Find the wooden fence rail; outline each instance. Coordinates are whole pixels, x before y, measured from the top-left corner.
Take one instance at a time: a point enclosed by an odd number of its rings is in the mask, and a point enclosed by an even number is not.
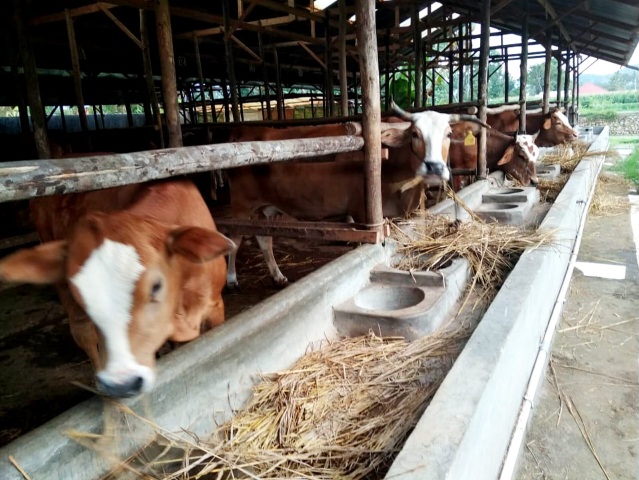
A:
[[[0,202],[28,199],[32,197],[71,193],[107,188],[165,178],[180,175],[278,161],[316,157],[335,153],[361,150],[365,140],[356,136],[330,137],[262,142],[248,142],[207,145],[118,154],[99,155],[55,160],[34,160],[0,163]]]

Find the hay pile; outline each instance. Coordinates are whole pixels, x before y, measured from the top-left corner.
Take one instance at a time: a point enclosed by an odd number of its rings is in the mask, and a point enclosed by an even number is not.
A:
[[[287,478],[344,479],[381,478],[422,414],[470,334],[468,329],[445,330],[409,343],[402,338],[382,338],[372,335],[326,343],[323,347],[304,356],[288,371],[267,375],[254,389],[254,395],[248,406],[230,421],[219,428],[212,440],[206,442],[165,431],[121,405],[120,409],[151,426],[158,435],[156,450],[160,452],[150,461],[148,452],[119,468],[144,478],[181,479],[255,478],[264,479]],[[110,478],[119,478],[117,472]]]
[[[552,241],[552,233],[535,230],[527,230],[520,227],[494,223],[487,223],[475,218],[469,222],[452,222],[444,216],[434,215],[426,213],[423,222],[411,226],[411,234],[404,232],[400,225],[395,224],[391,235],[400,244],[399,253],[404,256],[396,267],[407,271],[426,270],[433,270],[455,258],[461,257],[466,258],[469,263],[472,277],[470,289],[478,294],[480,300],[491,300],[499,289],[521,255],[526,249],[548,244]]]
[[[610,193],[608,187],[611,186],[621,187],[625,189],[630,186],[630,182],[616,175],[601,174],[598,179],[590,206],[589,213],[596,217],[618,215],[627,212],[629,203],[626,195],[621,196]]]

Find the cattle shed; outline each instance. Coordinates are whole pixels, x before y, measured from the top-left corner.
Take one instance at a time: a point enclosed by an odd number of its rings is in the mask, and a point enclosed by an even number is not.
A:
[[[330,272],[383,260],[388,254],[379,246],[386,233],[381,215],[379,181],[381,155],[377,133],[394,97],[405,110],[467,111],[472,106],[485,121],[488,104],[514,103],[520,105],[523,120],[527,107],[548,111],[552,104],[565,108],[573,124],[578,122],[578,74],[595,58],[626,66],[639,41],[639,4],[634,0],[591,0],[371,1],[340,0],[325,3],[313,0],[224,0],[209,2],[166,0],[11,0],[0,4],[2,44],[0,51],[0,138],[6,151],[0,159],[0,219],[3,223],[0,253],[36,241],[25,205],[30,197],[91,190],[187,174],[199,174],[251,164],[304,159],[341,152],[364,151],[366,160],[367,220],[355,230],[331,223],[282,224],[229,222],[226,227],[244,232],[373,243]],[[318,139],[239,144],[225,142],[232,127],[240,125],[294,126],[348,122],[358,124],[363,135]],[[506,79],[503,95],[497,101],[487,95],[495,65],[509,77],[510,61],[521,61],[522,68],[516,100]],[[529,59],[545,59],[543,97],[530,103],[527,97],[525,67]],[[55,160],[52,143],[87,156]],[[225,353],[231,356],[237,323],[223,331]],[[295,289],[296,300],[312,304],[314,300],[301,290],[309,281]],[[188,362],[197,362],[194,346],[177,353]],[[261,308],[275,319],[276,300]],[[479,162],[476,177],[486,178],[485,162]],[[101,412],[95,401],[89,405],[90,416]],[[165,362],[168,377],[180,376]],[[254,331],[264,326],[253,320],[248,323]],[[520,43],[508,39],[507,34],[521,35]],[[91,152],[113,152],[105,156],[92,156]],[[551,92],[551,77],[556,78],[556,90]],[[486,150],[483,133],[478,148]],[[332,292],[341,286],[325,286]]]

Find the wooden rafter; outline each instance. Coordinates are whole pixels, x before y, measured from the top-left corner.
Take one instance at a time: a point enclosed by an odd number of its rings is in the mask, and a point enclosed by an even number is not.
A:
[[[318,55],[317,55],[308,47],[303,43],[298,41],[298,45],[302,47],[311,57],[321,65],[324,70],[327,68],[325,62],[320,59]]]
[[[100,2],[93,4],[68,10],[68,15],[72,18],[102,11],[114,8],[118,5],[113,5]],[[57,13],[35,17],[30,20],[30,25],[40,25],[57,22],[61,22],[66,20],[66,15],[65,11]]]
[[[244,50],[250,55],[254,58],[260,63],[264,60],[236,37],[233,35],[230,36],[231,40],[235,42],[238,46]]]
[[[114,22],[116,26],[126,34],[138,47],[138,48],[142,49],[143,46],[141,40],[136,37],[136,35],[131,32],[113,13],[109,11],[109,6],[102,4],[98,4],[101,11]]]

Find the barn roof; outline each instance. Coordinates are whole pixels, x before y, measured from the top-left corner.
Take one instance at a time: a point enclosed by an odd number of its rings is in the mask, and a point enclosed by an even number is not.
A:
[[[84,77],[85,103],[123,103],[126,96],[135,101],[143,71],[140,51],[133,37],[140,38],[140,10],[148,12],[154,73],[160,75],[154,31],[153,0],[110,0],[103,2],[84,0],[24,0],[37,64],[41,75],[42,94],[46,104],[74,104],[65,11],[73,18]],[[324,82],[323,67],[327,60],[336,73],[338,62],[336,42],[339,17],[337,2],[325,10],[309,11],[310,0],[229,0],[236,77],[244,84],[263,83],[262,61],[273,69],[276,51],[284,87],[309,86],[321,90]],[[530,37],[544,46],[548,37],[554,45],[621,65],[627,64],[639,40],[639,3],[635,0],[492,0],[492,25],[509,33],[521,34],[523,14],[528,11]],[[227,77],[223,33],[223,1],[173,0],[171,4],[172,23],[178,82],[192,81],[197,78],[194,43],[197,39],[205,79],[212,79],[218,84]],[[431,14],[420,19],[421,30],[430,29],[429,38],[439,42],[458,31],[453,27],[466,22],[479,22],[480,4],[477,0],[442,0],[440,9],[430,1],[408,0],[376,1],[381,72],[387,61],[396,64],[413,56],[412,27],[396,27],[396,21],[410,17],[413,9],[422,10],[431,5]],[[20,1],[2,2],[0,13],[6,23],[3,27],[5,48],[0,51],[0,74],[10,86],[16,80],[11,74],[17,48],[12,26],[11,5]],[[359,70],[355,40],[355,27],[349,23],[347,34],[347,70],[352,73]],[[15,88],[0,91],[0,104],[14,104]],[[354,0],[346,0],[347,16],[354,14]],[[327,35],[332,46],[327,59],[326,44]],[[389,55],[384,54],[388,43]]]

